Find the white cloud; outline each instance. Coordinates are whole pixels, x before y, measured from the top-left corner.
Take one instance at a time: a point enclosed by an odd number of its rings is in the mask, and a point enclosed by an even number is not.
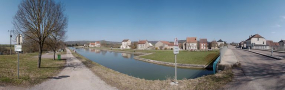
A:
[[[278,24],[275,25],[271,27],[277,27],[278,28],[282,26]]]
[[[285,19],[285,16],[281,16],[282,19]]]
[[[277,32],[271,32],[273,34]]]

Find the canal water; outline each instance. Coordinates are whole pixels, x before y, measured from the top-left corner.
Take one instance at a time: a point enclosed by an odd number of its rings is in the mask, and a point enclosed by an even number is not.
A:
[[[92,49],[76,48],[70,47],[70,49],[72,49],[76,50],[76,52],[89,59],[104,66],[119,72],[132,76],[149,80],[164,80],[168,78],[173,78],[175,74],[174,73],[174,67],[172,67],[160,65],[149,63],[133,59],[134,55],[133,54],[121,53],[114,52],[101,50],[96,49]],[[187,79],[191,79],[199,77],[206,75],[213,74],[213,71],[211,71],[203,69],[193,69],[177,68],[177,75],[179,80],[186,78]]]

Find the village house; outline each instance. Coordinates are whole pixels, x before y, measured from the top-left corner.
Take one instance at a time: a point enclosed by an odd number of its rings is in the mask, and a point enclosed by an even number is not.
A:
[[[224,46],[225,42],[224,41],[220,39],[220,40],[217,41],[218,47],[220,47]]]
[[[131,41],[128,39],[124,39],[122,42],[122,46],[121,44],[120,49],[130,49]]]
[[[253,35],[249,36],[249,38],[245,41],[246,45],[246,48],[255,49],[269,49],[269,47],[266,43],[266,39],[258,34]]]
[[[285,50],[285,40],[282,40],[278,42],[281,49],[281,50]]]
[[[138,44],[137,45],[137,49],[140,50],[144,50],[148,49],[149,45],[148,41],[146,40],[139,40]]]
[[[211,49],[214,50],[219,49],[218,46],[218,44],[216,40],[213,40],[211,43]]]
[[[197,50],[198,49],[197,46],[197,41],[196,37],[187,37],[186,40],[187,41],[183,43],[183,50]]]
[[[244,41],[241,41],[239,44],[239,48],[246,48],[246,45]]]
[[[167,41],[158,41],[155,45],[155,49],[163,50],[164,49],[170,47],[167,45],[171,44]]]
[[[200,39],[199,44],[199,49],[202,50],[208,50],[208,43],[207,39]]]
[[[89,43],[89,47],[100,47],[101,45],[99,41],[94,42],[96,43]]]
[[[270,49],[277,50],[279,46],[279,43],[275,42],[274,42],[271,40],[266,40],[266,45],[268,45]]]

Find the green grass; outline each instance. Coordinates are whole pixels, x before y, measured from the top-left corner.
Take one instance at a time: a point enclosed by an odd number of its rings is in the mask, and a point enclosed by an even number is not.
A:
[[[19,74],[20,76],[18,80],[17,77],[17,55],[0,55],[0,84],[9,85],[24,86],[28,86],[37,84],[43,81],[49,77],[51,77],[54,75],[55,75],[61,71],[65,64],[65,60],[58,60],[46,59],[42,59],[41,66],[43,68],[37,68],[38,57],[34,57],[38,55],[38,53],[30,53],[28,54],[20,54],[20,63]]]
[[[215,51],[199,51],[195,52],[185,51],[180,51],[178,55],[177,56],[177,63],[190,64],[195,64],[206,65],[213,61],[213,59],[214,59],[218,56],[219,52]],[[155,60],[167,62],[171,62],[174,63],[175,55],[174,57],[173,51],[167,50],[169,51],[165,51],[161,50],[162,51],[154,51],[154,53],[150,55],[144,56],[141,57],[143,58]]]

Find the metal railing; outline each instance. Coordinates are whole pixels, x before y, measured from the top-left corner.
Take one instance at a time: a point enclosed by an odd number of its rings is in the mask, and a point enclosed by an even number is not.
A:
[[[213,69],[214,75],[218,70],[218,65],[220,62],[227,49],[228,49],[227,46],[223,46],[225,47],[221,47],[220,50],[220,56],[214,61],[213,65]]]

